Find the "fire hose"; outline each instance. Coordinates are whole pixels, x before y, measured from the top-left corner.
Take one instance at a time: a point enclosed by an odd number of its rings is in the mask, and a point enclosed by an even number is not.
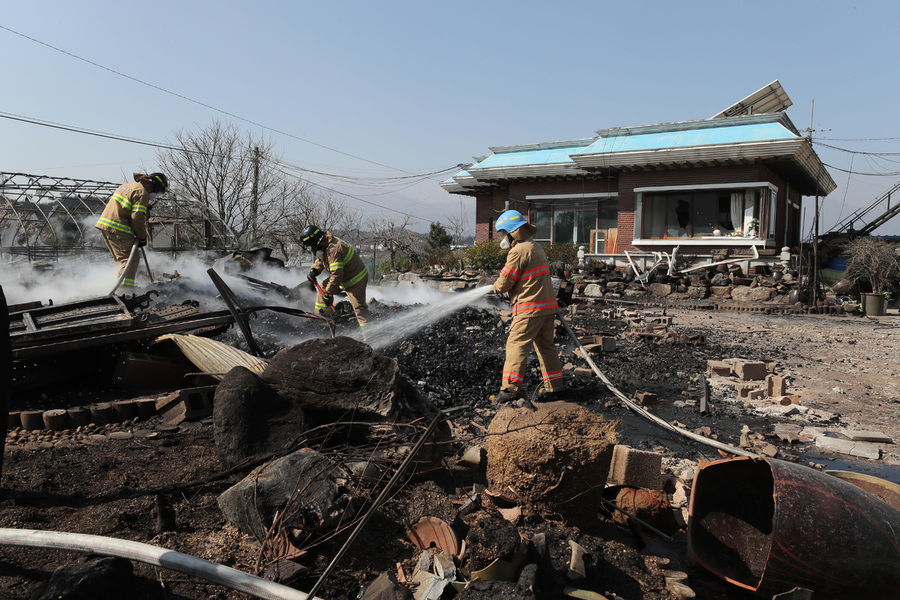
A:
[[[639,415],[659,425],[665,429],[726,452],[738,455],[758,458],[757,454],[708,438],[676,426],[653,414],[631,400],[624,393],[617,389],[595,364],[566,320],[560,313],[559,318],[567,332],[579,349],[582,356],[597,376],[616,397],[628,408]]]
[[[143,256],[143,258],[151,283],[153,279],[146,253],[143,246],[140,246],[139,240],[135,237],[128,260],[120,275],[119,276],[115,285],[109,293],[111,297],[121,285],[125,278],[126,273],[128,273],[135,260],[140,261],[138,254],[138,249],[140,249]]]
[[[137,561],[191,575],[267,600],[322,600],[298,590],[216,563],[156,546],[132,541],[87,534],[52,531],[8,529],[4,528],[0,530],[0,545],[23,547],[48,548],[119,557]]]
[[[324,290],[313,275],[310,273],[308,276],[308,280],[313,283],[316,288],[323,298],[323,302],[325,302],[325,299],[329,297],[329,296]],[[333,306],[329,303],[326,303],[327,306],[333,310]]]

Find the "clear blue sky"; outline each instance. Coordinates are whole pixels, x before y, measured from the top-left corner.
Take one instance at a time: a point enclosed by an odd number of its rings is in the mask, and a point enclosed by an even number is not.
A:
[[[172,141],[174,131],[200,130],[216,119],[233,122],[244,130],[269,135],[285,161],[319,172],[359,178],[387,178],[449,169],[497,146],[590,137],[596,129],[707,118],[778,78],[794,103],[787,113],[799,129],[814,128],[814,139],[860,153],[899,153],[886,158],[816,147],[839,187],[824,202],[822,230],[874,199],[900,179],[900,128],[898,124],[897,27],[900,11],[898,2],[759,1],[535,2],[528,0],[471,3],[339,1],[159,1],[152,3],[93,0],[8,2],[0,16],[1,113],[154,142]],[[120,181],[137,169],[154,170],[157,149],[0,118],[0,171]],[[465,210],[474,221],[474,199],[444,193],[435,177],[410,186],[352,185],[316,175],[312,180],[353,195],[344,201],[368,214],[402,216],[366,202],[417,216],[416,230]],[[900,217],[878,232],[900,234]]]

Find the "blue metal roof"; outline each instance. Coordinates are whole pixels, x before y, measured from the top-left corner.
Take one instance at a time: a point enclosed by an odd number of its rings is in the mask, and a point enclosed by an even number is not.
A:
[[[570,156],[587,147],[583,146],[541,149],[496,153],[470,168],[486,169],[486,168],[552,164],[567,163],[574,164]]]
[[[720,145],[788,139],[795,139],[799,137],[779,123],[769,122],[726,126],[708,127],[675,131],[663,131],[602,137],[586,148],[579,151],[569,153],[582,155],[690,147],[709,145]]]

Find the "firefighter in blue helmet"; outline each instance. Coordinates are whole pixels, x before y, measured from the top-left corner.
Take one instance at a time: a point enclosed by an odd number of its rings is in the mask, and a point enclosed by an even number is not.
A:
[[[555,322],[558,312],[558,305],[551,279],[547,256],[542,247],[532,239],[538,228],[527,222],[521,212],[509,210],[501,215],[496,224],[496,230],[504,236],[500,246],[509,249],[506,263],[492,287],[493,293],[509,295],[513,316],[506,345],[506,357],[503,369],[501,391],[493,396],[493,400],[500,402],[508,401],[521,397],[525,378],[527,359],[533,344],[538,357],[542,373],[543,385],[539,392],[538,399],[552,399],[563,389],[562,367],[554,341]]]

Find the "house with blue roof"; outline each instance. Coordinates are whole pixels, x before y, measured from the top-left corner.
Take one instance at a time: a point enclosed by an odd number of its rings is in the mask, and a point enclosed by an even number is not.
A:
[[[791,122],[785,111],[792,103],[777,80],[709,119],[598,130],[593,138],[489,148],[491,155],[476,157],[474,163],[440,184],[449,192],[476,198],[476,243],[495,238],[494,222],[505,209],[517,209],[539,228],[535,239],[544,243],[584,245],[589,256],[619,255],[626,251],[651,253],[673,251],[699,256],[734,250],[756,250],[768,254],[800,244],[803,196],[825,196],[837,187],[810,143]]]

